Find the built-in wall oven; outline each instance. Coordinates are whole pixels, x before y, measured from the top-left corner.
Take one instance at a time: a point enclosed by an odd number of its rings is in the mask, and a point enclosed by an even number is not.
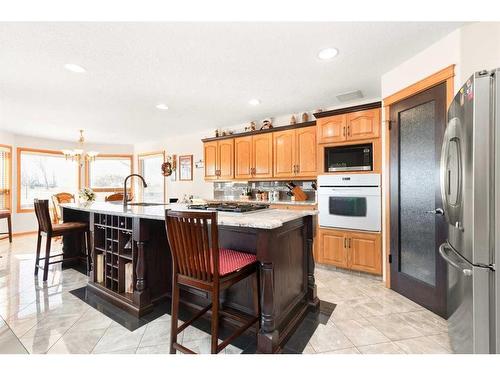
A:
[[[338,146],[330,146],[324,148],[324,173],[333,172],[364,171],[373,171],[373,143],[367,143],[365,144],[361,144]]]
[[[318,193],[319,225],[325,227],[343,228],[356,230],[377,231],[381,231],[381,197],[380,174],[369,173],[371,174],[346,174],[324,175],[318,176]]]

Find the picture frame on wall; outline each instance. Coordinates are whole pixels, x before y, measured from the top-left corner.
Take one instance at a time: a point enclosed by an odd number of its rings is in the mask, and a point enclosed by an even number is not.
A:
[[[180,155],[179,158],[179,181],[192,181],[193,179],[193,155]]]

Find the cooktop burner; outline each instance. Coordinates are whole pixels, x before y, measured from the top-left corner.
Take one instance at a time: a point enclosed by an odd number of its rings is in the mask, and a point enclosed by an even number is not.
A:
[[[229,212],[238,212],[240,213],[254,211],[267,208],[270,206],[267,204],[257,204],[235,203],[228,203],[223,202],[219,203],[196,204],[188,205],[188,209],[197,209],[218,211]]]

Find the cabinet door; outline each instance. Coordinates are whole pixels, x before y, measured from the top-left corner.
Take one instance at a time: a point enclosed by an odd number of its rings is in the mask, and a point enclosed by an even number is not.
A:
[[[303,177],[315,177],[317,174],[317,161],[316,127],[306,127],[308,128],[295,129],[296,135],[295,134],[296,142],[295,163],[297,166],[297,171],[296,176]]]
[[[348,114],[347,125],[347,136],[348,140],[358,140],[375,138],[379,138],[380,126],[380,109],[374,109],[372,110],[361,111],[350,113]]]
[[[321,118],[317,120],[317,125],[318,143],[323,143],[342,142],[347,139],[347,133],[346,129],[347,121],[347,115],[343,114],[329,117]]]
[[[252,177],[252,136],[243,137],[235,138],[234,142],[235,152],[235,179],[248,179]]]
[[[234,139],[224,140],[218,141],[218,161],[219,179],[233,179],[234,175]]]
[[[377,274],[382,274],[381,265],[381,238],[380,234],[376,234],[357,232],[353,232],[349,234],[348,242],[349,266],[352,270],[356,270]]]
[[[252,144],[253,166],[254,170],[253,177],[266,178],[273,176],[273,140],[272,133],[267,133],[260,135],[254,135],[252,138]]]
[[[295,173],[295,130],[280,131],[272,133],[274,142],[274,177],[294,177]]]
[[[348,268],[347,255],[347,251],[345,244],[347,239],[345,235],[346,232],[327,229],[319,229],[319,246],[320,262],[344,268]]]
[[[208,142],[204,143],[204,150],[205,172],[205,180],[213,180],[217,179],[217,163],[217,154],[218,154],[217,150],[218,148],[217,141]]]

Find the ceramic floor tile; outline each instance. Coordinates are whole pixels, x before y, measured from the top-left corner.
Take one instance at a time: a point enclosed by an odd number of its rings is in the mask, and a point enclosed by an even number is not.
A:
[[[71,328],[72,331],[81,331],[92,330],[105,329],[109,328],[113,321],[113,320],[109,318],[94,308],[90,308],[79,318]]]
[[[308,343],[304,349],[302,353],[303,354],[316,354],[316,352],[310,343]]]
[[[437,343],[448,351],[453,352],[453,351],[448,333],[442,333],[437,335],[427,336],[427,337]]]
[[[343,301],[338,302],[329,320],[334,322],[342,320],[361,319],[362,317],[358,312],[356,308],[357,304],[369,300],[366,298],[362,299]]]
[[[320,324],[316,329],[309,342],[309,343],[316,352],[323,352],[330,351],[352,347],[354,346],[352,342],[334,325],[326,325]]]
[[[170,348],[169,344],[163,344],[161,345],[141,347],[140,347],[136,350],[136,354],[170,354]]]
[[[90,354],[98,342],[107,330],[105,329],[93,329],[85,331],[71,329],[63,335],[48,351],[49,354]]]
[[[443,347],[436,342],[431,339],[427,337],[418,337],[420,338],[406,339],[408,340],[395,341],[395,344],[408,354],[447,354],[452,352]]]
[[[80,319],[81,315],[64,315],[56,314],[47,317],[37,324],[23,335],[22,338],[29,337],[39,336],[56,335],[63,335],[72,326]]]
[[[349,339],[355,346],[359,346],[379,343],[388,342],[391,340],[388,337],[384,335],[378,330],[368,321],[365,319],[358,319],[356,320],[344,320],[333,323],[327,323],[334,325],[340,329]]]
[[[316,354],[360,354],[356,347],[351,347],[353,348],[349,348],[338,350],[325,352],[319,353]]]
[[[145,332],[145,326],[137,329],[132,332],[118,324],[114,325],[112,324],[106,331],[93,350],[92,353],[106,353],[124,350],[133,350],[135,352]]]
[[[411,325],[404,319],[398,315],[394,314],[392,315],[386,315],[382,316],[370,317],[366,318],[369,322],[373,324],[376,328],[386,336],[392,340],[398,340],[411,338],[418,337],[423,335],[420,331],[416,329]]]
[[[406,321],[424,335],[426,336],[439,334],[447,331],[447,324],[445,320],[438,316],[434,314],[427,311],[417,311],[415,312],[406,313],[399,315]]]
[[[8,326],[3,322],[0,327],[0,354],[24,354],[28,353],[17,337]]]
[[[47,352],[62,336],[62,334],[56,334],[42,335],[37,335],[24,337],[24,336],[20,338],[22,345],[26,348],[29,353],[34,354],[43,354]]]
[[[360,346],[356,348],[363,354],[405,354],[405,353],[402,349],[392,342],[388,342],[390,343],[384,343],[365,346]]]
[[[139,347],[149,346],[166,345],[170,344],[170,331],[171,323],[170,321],[162,320],[160,321],[156,320],[146,325],[145,332],[139,345]],[[185,332],[181,332],[177,337],[178,342],[182,342],[183,334]]]

